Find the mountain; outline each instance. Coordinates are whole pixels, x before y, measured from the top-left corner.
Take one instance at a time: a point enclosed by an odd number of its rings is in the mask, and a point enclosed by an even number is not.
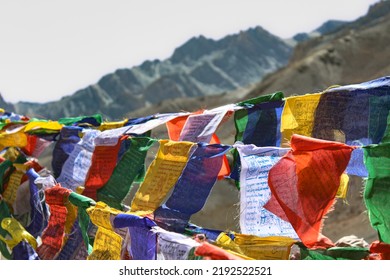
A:
[[[163,61],[158,60],[146,61],[139,66],[128,69],[120,69],[103,77],[95,84],[80,90],[72,95],[64,97],[58,101],[41,104],[20,102],[14,105],[17,113],[33,116],[39,116],[52,119],[68,116],[99,113],[110,119],[120,119],[128,112],[158,103],[166,99],[172,99],[182,97],[191,97],[206,96],[234,90],[252,83],[256,83],[265,75],[274,71],[287,63],[293,48],[279,38],[260,27],[256,27],[216,40],[206,38],[202,36],[192,38],[184,44],[176,49],[171,57]]]

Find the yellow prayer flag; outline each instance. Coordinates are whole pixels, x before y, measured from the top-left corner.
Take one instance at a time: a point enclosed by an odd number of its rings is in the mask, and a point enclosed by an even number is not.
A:
[[[62,124],[61,124],[57,121],[30,121],[25,127],[24,131],[27,132],[39,129],[42,130],[60,131],[63,126]]]
[[[176,183],[188,161],[191,150],[195,143],[183,141],[178,142],[169,140],[159,140],[160,146],[157,156],[148,168],[144,181],[139,188],[132,202],[131,209],[132,212],[139,211],[152,211],[158,208],[167,194]]]
[[[216,244],[222,247],[233,251],[253,259],[260,260],[285,260],[289,259],[290,250],[292,245],[297,241],[293,239],[288,237],[273,236],[269,237],[261,237],[250,235],[240,234],[236,234],[233,241],[229,236],[225,234],[221,234],[217,239]]]
[[[0,133],[0,150],[1,150],[7,147],[18,147],[22,148],[26,146],[27,144],[27,135],[23,132],[24,126],[25,125],[19,124],[16,125],[12,125],[8,127]]]
[[[113,129],[122,127],[126,124],[128,120],[126,118],[126,120],[114,122],[104,122],[97,128],[101,131]]]
[[[121,254],[122,242],[123,240],[121,236],[110,230],[108,230],[102,227],[99,227],[96,233],[94,241],[92,253],[88,256],[87,260],[121,260]]]
[[[1,227],[5,230],[11,235],[12,239],[8,240],[4,238],[0,235],[0,240],[1,240],[6,243],[11,250],[23,240],[27,242],[35,249],[37,248],[37,242],[35,238],[28,232],[27,232],[21,224],[14,218],[4,218],[1,222]]]
[[[311,136],[313,128],[315,111],[318,105],[322,93],[317,93],[313,94],[308,94],[300,96],[294,96],[286,98],[284,107],[281,118],[282,146],[283,147],[288,147],[288,142],[290,141],[292,134],[299,134],[305,136]]]
[[[115,216],[116,215],[123,212],[119,210],[110,207],[102,201],[98,201],[95,206],[92,206],[87,209],[87,213],[88,213],[92,222],[99,227],[104,227],[104,228],[112,231],[114,230],[111,223],[111,214]]]

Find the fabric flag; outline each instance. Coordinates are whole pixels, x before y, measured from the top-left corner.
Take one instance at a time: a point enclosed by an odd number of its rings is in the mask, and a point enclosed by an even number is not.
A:
[[[0,157],[0,193],[1,195],[4,191],[4,180],[6,176],[13,164],[14,163],[10,160],[3,158]]]
[[[213,229],[209,229],[203,228],[194,224],[190,223],[189,223],[184,232],[187,235],[194,236],[200,234],[204,235],[207,241],[208,240],[210,242],[215,242],[222,231],[220,230]]]
[[[15,246],[12,252],[12,259],[15,260],[40,260],[39,256],[38,255],[34,249],[29,243],[25,241],[21,241],[18,245]]]
[[[132,259],[137,260],[156,260],[156,233],[152,231],[152,228],[156,226],[155,222],[146,217],[141,217],[136,215],[130,214],[118,214],[114,219],[113,223],[115,228],[122,228],[127,227],[129,231],[130,235],[130,245],[129,252]]]
[[[88,232],[88,228],[90,223],[90,218],[87,212],[88,208],[96,204],[97,203],[93,200],[76,192],[71,192],[68,199],[69,199],[70,203],[77,207],[78,217],[78,221],[77,221],[80,227],[81,234],[84,242],[85,247],[88,251],[89,255],[92,251],[92,247],[89,242]]]
[[[94,140],[101,132],[97,130],[85,130],[82,138],[79,143],[77,143],[73,150],[64,164],[60,176],[56,179],[62,186],[69,189],[74,190],[79,186],[84,186],[86,177],[89,169],[91,165],[91,161],[93,153],[95,147]]]
[[[19,187],[22,183],[22,179],[25,174],[26,170],[29,168],[27,165],[14,163],[16,164],[13,164],[14,169],[9,178],[7,186],[2,194],[3,198],[11,208],[12,210],[12,205],[16,202],[17,191]]]
[[[25,124],[12,124],[12,123],[3,128],[3,129],[0,133],[0,150],[2,150],[8,147],[18,147],[22,148],[26,146],[27,144],[27,136],[24,131]]]
[[[153,227],[152,231],[157,234],[157,260],[187,260],[189,256],[191,249],[198,247],[200,244],[192,238],[175,232],[170,232],[158,227]]]
[[[283,147],[289,147],[289,142],[293,134],[297,134],[305,136],[312,136],[313,131],[314,119],[317,107],[321,97],[322,93],[316,93],[312,94],[308,94],[300,96],[291,96],[286,98],[281,120],[282,144]]]
[[[28,177],[29,181],[30,201],[31,212],[30,215],[30,222],[26,227],[25,225],[26,230],[36,238],[42,234],[42,232],[46,227],[48,223],[49,215],[49,210],[47,209],[47,205],[45,201],[44,196],[43,190],[39,190],[36,184],[35,185],[35,180],[40,177],[38,173],[31,167],[26,173]]]
[[[127,134],[140,136],[149,131],[161,125],[166,123],[175,118],[184,114],[186,113],[168,113],[166,114],[158,114],[154,115],[151,119],[146,122],[142,123],[138,123],[131,125],[129,130]]]
[[[154,212],[154,219],[161,227],[171,231],[182,233],[185,229],[191,216],[202,209],[217,179],[218,173],[221,168],[223,157],[227,151],[231,148],[231,146],[215,144],[209,145],[203,143],[199,143],[197,148],[190,157],[185,167],[181,176],[176,183],[172,193],[168,200]]]
[[[46,201],[49,206],[50,210],[50,216],[48,225],[43,232],[41,238],[43,243],[38,247],[37,252],[40,258],[45,260],[49,260],[54,259],[61,249],[62,248],[65,235],[65,225],[68,212],[66,207],[64,204],[68,199],[69,193],[70,195],[70,190],[62,187],[60,185],[56,185],[56,186],[46,189],[45,192]]]
[[[115,209],[111,208],[103,202],[97,202],[95,206],[88,208],[87,211],[92,221],[98,228],[95,236],[92,253],[88,256],[88,260],[120,260],[122,243],[123,239],[119,234],[115,233],[112,224],[112,222],[118,214],[122,213]]]
[[[0,226],[0,251],[1,255],[5,257],[7,259],[11,259],[12,257],[11,253],[10,252],[7,247],[7,244],[3,241],[6,236],[7,236],[8,232]],[[9,208],[5,202],[5,201],[0,199],[0,221],[1,221],[6,218],[11,218],[11,214]]]
[[[333,141],[343,142],[352,146],[362,146],[371,144],[380,139],[383,128],[379,129],[377,125],[382,124],[386,122],[388,112],[386,108],[388,99],[383,97],[389,95],[390,89],[390,76],[379,79],[359,84],[332,88],[324,92],[321,98],[316,111],[312,137]],[[346,173],[352,175],[364,177],[368,175],[363,163],[363,151],[357,148],[353,153],[348,167]],[[376,107],[379,101],[384,105],[380,107]]]
[[[105,185],[110,178],[116,165],[119,151],[123,138],[119,139],[115,139],[117,143],[113,146],[109,145],[96,145],[95,141],[95,148],[92,155],[91,161],[91,165],[88,171],[85,182],[85,189],[83,195],[91,198],[97,201],[97,191]]]
[[[322,223],[325,216],[334,204],[336,194],[340,185],[340,178],[346,167],[349,161],[353,148],[341,143],[316,139],[298,135],[293,135],[291,139],[291,150],[270,169],[268,177],[268,183],[271,190],[271,198],[264,207],[271,212],[290,222],[294,229],[305,246],[309,248],[316,247],[333,247],[333,242],[321,234]]]
[[[244,108],[235,112],[234,117],[236,132],[235,141],[239,141],[245,144],[253,144],[258,147],[269,146],[273,146],[277,147],[280,146],[280,127],[281,115],[284,103],[283,99],[284,97],[282,92],[276,92],[276,93],[255,98],[238,103],[240,105],[244,107]]]
[[[230,250],[234,251],[239,254],[253,259],[260,260],[285,260],[289,259],[291,247],[297,241],[293,239],[288,237],[277,236],[261,237],[250,235],[240,234],[234,233],[233,239],[223,232],[218,238],[216,242],[217,245]]]
[[[59,138],[56,142],[53,150],[52,157],[52,168],[54,175],[56,178],[60,176],[62,168],[65,162],[66,161],[76,145],[80,140],[80,135],[82,131],[82,127],[70,126],[65,126],[60,130]]]
[[[176,183],[179,178],[191,155],[196,144],[189,142],[176,142],[168,140],[159,140],[160,146],[156,157],[149,167],[144,181],[140,186],[132,202],[131,207],[132,212],[141,211],[153,211],[158,208],[167,194]]]
[[[189,116],[189,114],[185,115],[179,116],[171,120],[166,123],[169,139],[173,141],[179,141],[181,133],[186,122]],[[228,160],[225,154],[223,157],[223,164],[220,171],[219,170],[218,179],[223,179],[230,174],[230,168]],[[213,133],[210,142],[210,144],[219,144],[221,143],[216,133]],[[198,114],[202,114],[203,110],[199,110],[191,114],[197,115]]]
[[[281,143],[281,135],[280,131],[281,115],[284,103],[283,99],[284,97],[282,92],[276,92],[276,93],[251,99],[239,103],[237,104],[244,107],[234,112],[234,118],[236,131],[235,138],[235,142],[241,142],[245,144],[253,144],[258,147],[269,146],[279,147]],[[236,149],[233,152],[233,169],[230,175],[230,178],[235,179],[237,187],[239,187],[240,159]]]
[[[91,116],[82,116],[76,117],[62,118],[58,119],[58,123],[59,123],[66,126],[88,126],[99,127],[102,123],[102,116],[99,114],[95,114]]]
[[[202,242],[199,246],[195,248],[194,253],[195,256],[200,256],[205,260],[244,260],[244,259],[225,250],[209,243],[207,242]]]
[[[124,127],[128,120],[126,119],[122,121],[110,122],[105,122],[101,123],[99,127],[97,128],[101,131],[110,130],[118,128]]]
[[[390,187],[390,143],[384,143],[384,144],[364,146],[364,158],[365,164],[368,170],[368,176],[364,191],[364,199],[371,225],[378,232],[379,240],[386,243],[390,243],[390,214],[388,210],[389,201],[390,197],[389,193]]]
[[[122,202],[130,191],[133,182],[139,175],[144,173],[146,156],[149,149],[157,140],[146,137],[137,137],[133,138],[130,138],[124,141],[131,143],[130,145],[118,163],[113,172],[112,175],[104,186],[97,191],[97,200],[105,202],[111,207],[118,209],[122,209]]]
[[[301,260],[361,260],[366,259],[369,255],[369,248],[353,247],[334,247],[324,250],[311,250],[300,244],[300,252]]]
[[[77,219],[73,226],[71,232],[68,236],[67,239],[58,255],[55,259],[58,260],[72,260],[81,259],[85,260],[86,259],[88,255],[87,250],[83,241],[83,235]],[[84,252],[84,254],[82,254],[82,258],[78,257],[78,254],[80,254],[80,252]]]
[[[33,119],[28,122],[24,128],[24,133],[35,134],[43,133],[52,134],[59,133],[59,132],[63,126],[62,124],[61,124],[57,121],[37,120]]]
[[[225,109],[224,111],[212,113],[206,111],[201,114],[194,114],[189,116],[186,121],[180,134],[179,141],[187,141],[196,143],[200,142],[209,143],[213,135],[217,129],[227,112]]]
[[[389,95],[377,96],[369,96],[369,137],[373,144],[388,142],[389,138],[389,124],[390,118],[389,120],[390,106],[390,93]],[[390,92],[390,87],[389,85],[388,90],[389,94]]]
[[[378,260],[390,260],[390,244],[377,241],[375,241],[371,243],[369,250],[370,250],[370,254],[369,259]]]
[[[242,233],[264,237],[269,236],[284,236],[294,238],[298,238],[291,224],[265,209],[263,206],[267,203],[271,196],[271,192],[268,183],[268,174],[270,169],[290,150],[286,148],[268,147],[257,147],[254,145],[235,145],[240,156],[241,167],[240,180],[240,228]]]
[[[2,219],[1,224],[2,229],[6,230],[11,237],[12,238],[7,240],[0,235],[0,240],[7,244],[8,248],[9,247],[12,251],[16,245],[17,246],[20,242],[24,241],[28,242],[35,250],[37,247],[37,242],[35,238],[29,233],[25,230],[25,229],[15,218],[10,217]]]
[[[33,157],[38,158],[42,153],[52,142],[44,139],[35,135],[27,135],[27,144],[26,146],[22,148],[22,150],[25,155]]]

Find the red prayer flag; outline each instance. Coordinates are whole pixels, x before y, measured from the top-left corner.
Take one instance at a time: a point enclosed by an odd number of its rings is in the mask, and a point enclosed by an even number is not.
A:
[[[331,209],[335,202],[335,198],[340,182],[340,177],[346,168],[349,161],[353,148],[345,144],[341,143],[316,139],[298,135],[293,135],[291,139],[291,150],[277,163],[272,167],[269,173],[268,181],[271,192],[271,198],[264,207],[281,218],[290,222],[301,240],[307,248],[325,248],[334,246],[331,240],[321,234],[321,230],[324,217]]]

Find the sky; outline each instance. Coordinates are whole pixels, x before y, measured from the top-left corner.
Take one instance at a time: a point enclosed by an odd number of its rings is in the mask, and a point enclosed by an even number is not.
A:
[[[329,19],[352,21],[366,14],[370,5],[380,0],[324,0],[320,1],[304,0],[164,0],[36,0],[32,1],[18,0],[0,0],[0,92],[6,101],[14,103],[20,101],[43,102],[58,100],[63,96],[68,95],[97,82],[101,77],[120,68],[129,68],[141,64],[144,60],[163,59],[170,57],[175,49],[192,37],[201,35],[217,40],[229,34],[234,34],[252,27],[261,26],[273,34],[283,38],[289,38],[300,32],[310,32]]]

